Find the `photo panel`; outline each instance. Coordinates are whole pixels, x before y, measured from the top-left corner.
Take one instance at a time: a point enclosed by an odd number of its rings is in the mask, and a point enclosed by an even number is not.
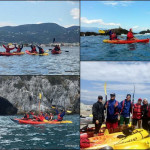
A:
[[[79,149],[79,140],[80,142],[79,133],[79,129],[80,123],[79,117],[80,109],[80,97],[79,76],[41,76],[34,76],[0,76],[0,89],[1,93],[0,98],[0,124],[1,128],[0,141],[0,149],[61,149]]]
[[[79,34],[79,1],[72,2],[62,1],[0,1],[1,20],[0,23],[0,58],[0,74],[3,75],[52,75],[56,74],[63,75],[79,75],[79,63],[80,59],[79,55],[79,43],[80,39]]]

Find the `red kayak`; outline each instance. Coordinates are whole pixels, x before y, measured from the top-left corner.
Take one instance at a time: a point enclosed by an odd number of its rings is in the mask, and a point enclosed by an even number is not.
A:
[[[53,54],[61,54],[61,50],[57,51],[53,49],[51,52]]]
[[[17,119],[11,119],[13,122],[21,124],[30,124],[34,125],[39,124],[60,124],[64,123],[62,124],[67,123],[72,123],[72,121],[64,120],[60,121],[54,120],[50,121],[44,120],[46,121],[39,121],[31,119],[19,119],[15,118]]]
[[[25,50],[26,54],[33,55],[35,55],[39,53],[37,52],[31,53],[29,50]]]
[[[105,43],[109,43],[116,44],[125,44],[138,43],[149,43],[149,39],[142,39],[128,40],[106,40],[108,39],[102,41]]]
[[[26,53],[23,52],[15,52],[11,53],[5,52],[0,52],[0,56],[7,56],[18,55],[22,55]]]

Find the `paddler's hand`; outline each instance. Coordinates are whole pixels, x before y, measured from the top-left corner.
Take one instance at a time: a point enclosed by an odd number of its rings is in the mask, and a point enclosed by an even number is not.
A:
[[[106,108],[109,106],[106,104],[105,107]]]
[[[96,124],[99,124],[99,122],[100,121],[96,120]]]

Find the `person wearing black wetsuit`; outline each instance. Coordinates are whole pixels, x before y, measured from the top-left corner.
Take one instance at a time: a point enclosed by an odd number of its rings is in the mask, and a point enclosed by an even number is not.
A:
[[[37,45],[37,46],[39,50],[39,54],[43,54],[44,52],[43,48]]]

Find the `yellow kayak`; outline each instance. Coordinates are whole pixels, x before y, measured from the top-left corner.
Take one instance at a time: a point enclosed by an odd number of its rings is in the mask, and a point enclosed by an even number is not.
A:
[[[90,147],[86,148],[87,149],[98,149],[109,146],[109,147],[113,147],[115,145],[126,143],[126,144],[130,142],[137,141],[145,138],[149,136],[149,134],[146,130],[142,129],[136,129],[131,133],[133,134],[126,137],[120,137],[123,136],[123,133],[121,132],[111,134],[102,136],[93,137],[89,138],[90,143]]]
[[[150,147],[150,137],[146,138],[145,138],[139,141],[136,141],[130,142],[130,145],[129,143],[117,144],[113,146],[113,149],[149,149]]]
[[[71,123],[73,122],[68,120],[58,121],[52,121],[44,120],[45,123],[50,124],[60,124],[67,123]]]

